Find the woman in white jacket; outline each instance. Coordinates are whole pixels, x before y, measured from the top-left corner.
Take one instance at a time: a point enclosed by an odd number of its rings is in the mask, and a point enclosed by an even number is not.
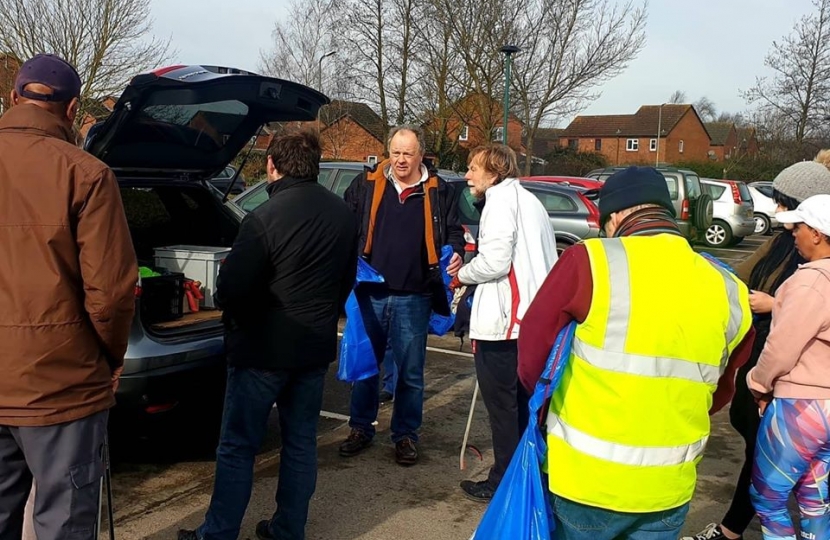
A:
[[[557,259],[555,236],[547,211],[534,195],[523,188],[518,179],[517,159],[513,150],[502,144],[492,144],[474,149],[470,154],[466,178],[472,194],[476,197],[486,199],[479,226],[477,254],[458,274],[458,281],[465,285],[476,285],[470,321],[470,335],[473,345],[477,378],[490,420],[495,460],[487,479],[477,482],[466,480],[460,484],[467,498],[488,503],[502,478],[528,422],[528,396],[517,376],[517,341],[523,315]]]

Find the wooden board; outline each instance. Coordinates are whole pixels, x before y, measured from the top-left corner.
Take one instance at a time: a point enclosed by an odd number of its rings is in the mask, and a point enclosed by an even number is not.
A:
[[[222,312],[220,310],[210,309],[204,309],[197,312],[193,312],[185,313],[182,318],[171,321],[153,324],[151,328],[158,330],[165,330],[184,327],[208,321],[217,320],[221,319]]]

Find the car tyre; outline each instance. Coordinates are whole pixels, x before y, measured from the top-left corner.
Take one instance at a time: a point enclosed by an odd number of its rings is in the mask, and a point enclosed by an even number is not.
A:
[[[719,220],[714,220],[712,224],[707,228],[703,236],[704,237],[704,241],[709,247],[720,248],[727,247],[732,241],[733,237],[731,229],[726,222]]]
[[[699,196],[695,202],[694,207],[694,216],[693,223],[696,228],[701,231],[708,231],[713,222],[713,217],[714,202],[712,198],[707,192]]]
[[[771,225],[769,217],[764,214],[758,213],[754,213],[755,225],[755,229],[754,234],[759,235],[767,235],[771,229]]]
[[[558,240],[557,239],[556,244],[557,255],[560,257],[565,250],[573,245],[573,243],[566,241],[562,240]]]

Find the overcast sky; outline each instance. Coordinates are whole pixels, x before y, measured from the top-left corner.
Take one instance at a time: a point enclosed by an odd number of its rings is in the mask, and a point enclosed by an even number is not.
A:
[[[797,20],[812,10],[811,0],[703,0],[696,2],[676,0],[650,0],[646,47],[624,73],[601,87],[602,95],[585,110],[582,114],[631,114],[642,104],[658,104],[666,101],[674,90],[683,89],[691,102],[705,95],[713,101],[719,111],[737,112],[747,108],[738,93],[754,84],[755,76],[765,74],[763,61],[773,42],[788,34]],[[261,50],[269,48],[271,32],[275,21],[285,16],[288,0],[152,0],[155,34],[161,37],[171,37],[173,46],[178,52],[176,60],[183,63],[209,63],[257,71]]]

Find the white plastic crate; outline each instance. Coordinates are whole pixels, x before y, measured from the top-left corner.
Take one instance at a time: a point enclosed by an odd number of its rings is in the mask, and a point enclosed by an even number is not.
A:
[[[186,278],[201,282],[204,298],[200,304],[205,307],[214,307],[213,297],[216,287],[216,282],[221,264],[230,252],[230,248],[222,247],[176,245],[157,248],[154,251],[156,266],[184,274]]]

